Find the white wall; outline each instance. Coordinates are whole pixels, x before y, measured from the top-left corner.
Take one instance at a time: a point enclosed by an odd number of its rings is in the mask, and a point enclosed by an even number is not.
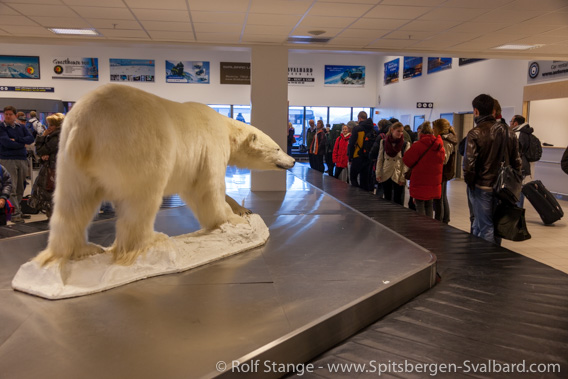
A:
[[[41,78],[37,80],[15,79],[0,79],[0,86],[55,87],[55,93],[34,93],[4,92],[0,93],[0,97],[57,99],[65,101],[76,101],[84,94],[101,85],[110,82],[109,58],[155,59],[155,83],[132,82],[127,84],[153,93],[162,97],[181,102],[194,101],[210,104],[237,104],[246,105],[250,104],[250,85],[219,85],[220,61],[250,62],[250,49],[231,49],[223,50],[183,46],[175,47],[167,47],[148,45],[103,46],[99,45],[22,45],[0,44],[0,51],[5,55],[35,55],[40,56],[40,70]],[[92,81],[52,79],[53,59],[64,57],[95,57],[99,59],[99,81]],[[197,84],[165,83],[165,59],[171,60],[202,61],[210,61],[210,84]]]
[[[372,54],[350,53],[339,54],[321,51],[308,51],[304,52],[289,52],[289,66],[313,67],[316,80],[314,87],[300,86],[289,86],[289,94],[290,106],[325,106],[372,107],[376,105],[377,93],[377,55]],[[324,75],[325,65],[365,65],[365,84],[363,88],[337,87],[324,87]]]
[[[568,98],[555,99],[534,101],[530,101],[529,116],[529,123],[535,130],[535,134],[542,142],[546,142],[558,146],[564,147],[568,145]]]
[[[528,61],[522,60],[486,60],[462,66],[458,66],[458,59],[454,57],[451,69],[427,75],[427,56],[424,56],[422,76],[406,80],[402,80],[403,62],[403,57],[400,57],[400,77],[398,83],[384,85],[384,63],[398,57],[393,56],[379,58],[378,69],[378,94],[382,100],[377,109],[381,112],[376,118],[399,117],[410,114],[412,123],[414,115],[424,114],[427,120],[432,121],[440,117],[440,113],[465,112],[472,112],[471,102],[475,96],[484,93],[491,95],[499,101],[504,111],[503,115],[508,123],[513,113],[522,114],[522,104],[523,88],[526,84]],[[433,110],[416,109],[416,103],[421,101],[434,102]]]

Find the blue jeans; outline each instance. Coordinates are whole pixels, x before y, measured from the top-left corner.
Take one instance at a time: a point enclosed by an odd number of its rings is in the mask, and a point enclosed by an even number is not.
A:
[[[493,216],[496,203],[496,199],[493,194],[493,190],[484,190],[477,187],[473,188],[467,187],[468,196],[471,201],[474,215],[474,219],[472,227],[472,234],[493,243],[500,245],[501,241],[501,238],[494,235],[494,229]]]

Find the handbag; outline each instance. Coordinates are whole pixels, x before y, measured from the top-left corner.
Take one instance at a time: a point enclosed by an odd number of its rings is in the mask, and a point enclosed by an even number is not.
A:
[[[494,225],[494,233],[498,236],[511,241],[522,241],[530,239],[531,237],[526,225],[525,213],[525,209],[502,202],[500,202],[496,209],[493,217]]]
[[[55,188],[55,169],[49,166],[49,164],[46,164],[46,172],[45,183],[45,187],[44,187],[47,192],[53,192]]]
[[[493,187],[494,195],[499,199],[510,204],[514,204],[519,201],[522,188],[522,177],[521,173],[511,167],[508,161],[508,154],[506,155],[509,130],[507,127],[504,142],[502,149],[501,160],[501,166],[498,173],[497,179]]]

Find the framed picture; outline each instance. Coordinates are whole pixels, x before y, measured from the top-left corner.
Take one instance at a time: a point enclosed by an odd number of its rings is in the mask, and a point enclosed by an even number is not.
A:
[[[30,79],[40,79],[40,73],[39,56],[14,56],[0,55],[0,78]]]

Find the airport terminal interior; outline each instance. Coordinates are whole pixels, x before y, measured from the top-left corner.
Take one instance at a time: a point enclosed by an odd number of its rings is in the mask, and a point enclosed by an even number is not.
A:
[[[392,378],[567,378],[568,366],[568,216],[546,226],[528,199],[524,204],[530,239],[498,245],[472,235],[460,157],[455,177],[446,186],[451,213],[448,225],[408,209],[408,184],[403,207],[310,167],[306,143],[310,119],[332,126],[354,120],[362,110],[376,123],[394,116],[415,131],[424,121],[449,120],[461,140],[474,125],[471,99],[481,93],[490,93],[501,102],[503,119],[508,122],[515,114],[525,115],[544,145],[542,158],[534,164],[534,178],[543,181],[565,213],[568,209],[568,178],[559,167],[568,138],[568,3],[564,0],[160,0],[25,0],[0,0],[0,122],[6,105],[16,105],[28,119],[33,109],[42,123],[56,111],[67,115],[84,95],[110,82],[142,89],[171,101],[205,103],[220,114],[262,130],[284,148],[288,120],[295,131],[291,152],[297,163],[286,171],[261,173],[229,165],[225,177],[226,193],[264,220],[271,234],[264,245],[182,272],[151,277],[87,296],[50,300],[13,289],[13,280],[21,267],[47,246],[50,226],[46,214],[29,210],[25,221],[0,226],[0,378],[211,378],[215,377]],[[177,195],[164,197],[153,228],[172,237],[199,231],[200,225],[190,208]],[[89,241],[109,248],[117,233],[117,214],[108,203],[94,218],[88,230]],[[31,152],[24,196],[29,194],[41,168]],[[89,30],[93,36],[58,34],[57,28]],[[126,109],[119,117],[135,132]]]

